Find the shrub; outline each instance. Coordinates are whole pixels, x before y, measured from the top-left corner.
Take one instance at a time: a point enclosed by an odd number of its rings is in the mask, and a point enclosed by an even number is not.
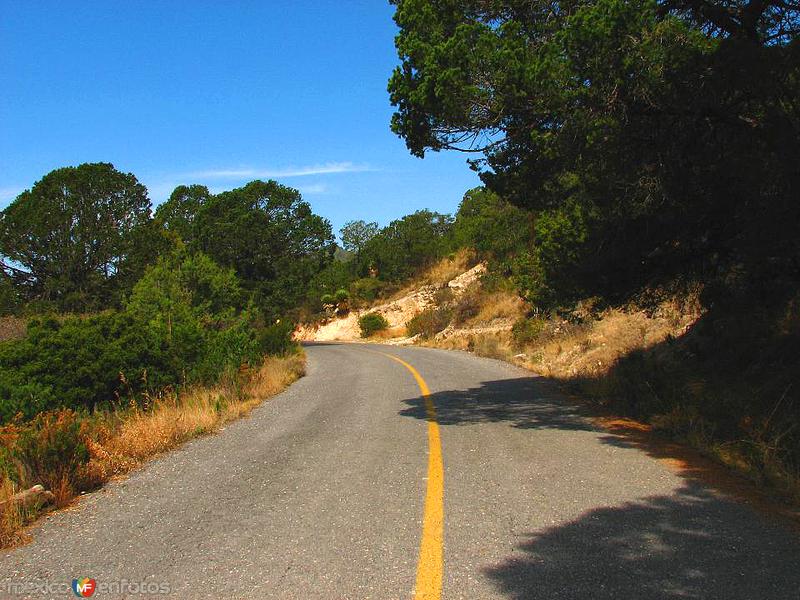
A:
[[[258,358],[262,352],[283,354],[290,343],[291,325],[287,324],[276,330],[268,328],[258,337],[247,312],[236,312],[240,300],[238,284],[232,272],[221,268],[202,255],[189,256],[180,253],[162,260],[148,271],[136,285],[124,311],[104,313],[87,318],[70,318],[59,321],[53,318],[31,319],[23,339],[0,344],[0,422],[10,421],[19,412],[23,418],[31,418],[40,411],[62,408],[87,409],[122,398],[138,399],[167,387],[196,382],[211,383],[227,371]]]
[[[129,314],[106,313],[85,319],[71,318],[60,322],[53,319],[35,319],[30,322],[25,339],[5,343],[0,346],[0,414],[6,421],[18,410],[27,419],[41,411],[64,407],[76,408],[81,407],[90,408],[101,402],[109,401],[128,392],[138,393],[154,386],[164,386],[179,382],[184,361],[171,353],[169,344],[151,324],[137,322]]]
[[[259,329],[257,335],[259,353],[277,356],[283,356],[296,348],[296,344],[292,339],[292,335],[294,328],[293,324],[288,321],[279,321],[276,323]]]
[[[2,431],[3,442],[0,452],[3,456],[0,461],[17,468],[6,469],[6,475],[13,479],[24,478],[16,484],[33,481],[42,484],[49,490],[57,489],[64,480],[79,482],[84,478],[82,472],[90,457],[86,444],[88,421],[70,409],[54,412],[43,413],[26,424],[6,426]]]
[[[320,299],[321,303],[324,305],[333,305],[335,304],[335,300],[333,295],[331,294],[323,294]]]
[[[343,289],[338,289],[335,293],[334,297],[337,303],[343,303],[349,300],[350,296],[347,290]]]
[[[423,338],[428,338],[432,337],[447,327],[451,320],[453,312],[452,309],[439,307],[425,309],[407,322],[407,332],[409,336],[419,335]]]
[[[354,281],[351,285],[352,296],[356,299],[365,302],[372,302],[377,299],[381,292],[386,287],[386,283],[376,278],[366,277]]]
[[[378,313],[367,313],[359,318],[359,324],[362,338],[367,338],[377,332],[388,328],[388,323],[384,316]]]
[[[515,322],[512,328],[512,337],[515,343],[520,348],[537,340],[545,327],[545,321],[537,316],[533,318],[522,318]]]
[[[449,287],[445,286],[438,289],[434,292],[433,300],[434,304],[441,307],[445,305],[450,304],[454,299],[454,295],[453,290]]]

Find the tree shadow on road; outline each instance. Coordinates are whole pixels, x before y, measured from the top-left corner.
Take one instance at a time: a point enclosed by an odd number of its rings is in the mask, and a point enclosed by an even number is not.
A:
[[[556,381],[542,377],[532,376],[482,382],[480,386],[464,390],[451,390],[439,392],[430,395],[436,409],[437,421],[441,426],[465,426],[486,423],[505,423],[512,427],[526,429],[549,429],[594,432],[602,444],[639,450],[660,461],[688,482],[696,483],[748,503],[753,508],[770,517],[777,517],[800,535],[800,513],[755,488],[751,482],[738,475],[691,447],[654,432],[649,426],[631,419],[611,416],[598,406],[572,399],[566,395]],[[400,415],[427,420],[424,398],[418,397],[403,401],[408,406],[400,411]]]
[[[542,378],[528,377],[484,382],[477,388],[440,392],[430,395],[436,408],[437,422],[441,425],[464,425],[493,422],[507,422],[517,428],[549,428],[592,431],[596,429],[590,420],[581,415],[580,408],[564,400],[554,386]],[[424,399],[420,397],[404,401],[410,406],[401,411],[401,415],[427,420]]]
[[[528,534],[517,544],[515,554],[504,562],[487,567],[482,571],[506,597],[522,600],[564,598],[609,599],[647,598],[797,599],[800,594],[800,545],[788,533],[769,528],[744,507],[716,496],[699,484],[690,483],[668,496],[655,496],[613,507],[597,508],[568,523]]]
[[[784,519],[774,520],[776,506],[753,490],[748,484],[690,448],[653,435],[646,427],[626,419],[615,419],[592,413],[592,407],[569,400],[554,382],[539,376],[483,382],[476,388],[438,392],[430,396],[436,408],[437,421],[443,428],[501,422],[516,428],[595,432],[599,443],[640,450],[661,461],[683,479],[683,485],[672,494],[647,497],[611,507],[597,507],[568,522],[553,527],[534,530],[516,542],[514,551],[502,562],[484,567],[483,573],[504,596],[515,599],[584,598],[588,599],[649,598],[800,599],[800,541],[785,527]],[[408,399],[401,415],[427,420],[424,397]],[[747,501],[747,507],[731,498]]]

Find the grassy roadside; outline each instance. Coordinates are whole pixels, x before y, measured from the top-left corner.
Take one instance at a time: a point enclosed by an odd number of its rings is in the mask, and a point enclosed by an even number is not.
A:
[[[39,499],[28,503],[8,502],[14,494],[39,484],[52,492],[54,507],[67,506],[80,492],[95,489],[113,477],[123,475],[154,456],[178,446],[189,439],[218,430],[223,424],[244,416],[265,399],[278,393],[305,373],[305,356],[300,352],[282,357],[268,356],[258,369],[243,370],[211,387],[194,387],[179,392],[168,390],[154,397],[148,397],[144,407],[136,404],[111,411],[103,410],[88,414],[65,409],[41,414],[31,421],[3,426],[0,430],[0,547],[9,547],[24,540],[23,528],[46,510]]]

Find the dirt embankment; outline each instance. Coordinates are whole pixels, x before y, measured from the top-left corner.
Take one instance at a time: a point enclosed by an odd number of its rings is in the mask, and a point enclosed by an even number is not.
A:
[[[477,282],[486,269],[485,264],[480,263],[450,280],[443,285],[430,284],[409,290],[395,299],[370,308],[350,311],[349,315],[314,325],[302,325],[295,331],[295,339],[302,341],[352,341],[361,339],[360,329],[358,321],[361,316],[367,313],[379,313],[385,317],[389,325],[389,331],[398,334],[391,340],[396,343],[410,341],[405,336],[405,325],[412,318],[424,310],[435,305],[436,292],[443,288],[449,288],[455,297],[459,297],[472,285]]]

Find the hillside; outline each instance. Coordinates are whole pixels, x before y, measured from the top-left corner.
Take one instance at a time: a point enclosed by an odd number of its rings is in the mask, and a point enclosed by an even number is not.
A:
[[[416,288],[407,288],[399,293],[390,301],[382,302],[360,310],[349,311],[345,316],[311,324],[300,325],[295,332],[295,339],[299,341],[352,341],[362,339],[358,321],[361,316],[368,313],[378,313],[385,317],[389,326],[388,331],[381,334],[383,338],[397,343],[414,341],[406,335],[406,324],[415,316],[437,304],[437,294],[444,290],[449,290],[455,299],[461,297],[479,278],[486,269],[485,263],[480,263],[443,283],[429,283]]]

